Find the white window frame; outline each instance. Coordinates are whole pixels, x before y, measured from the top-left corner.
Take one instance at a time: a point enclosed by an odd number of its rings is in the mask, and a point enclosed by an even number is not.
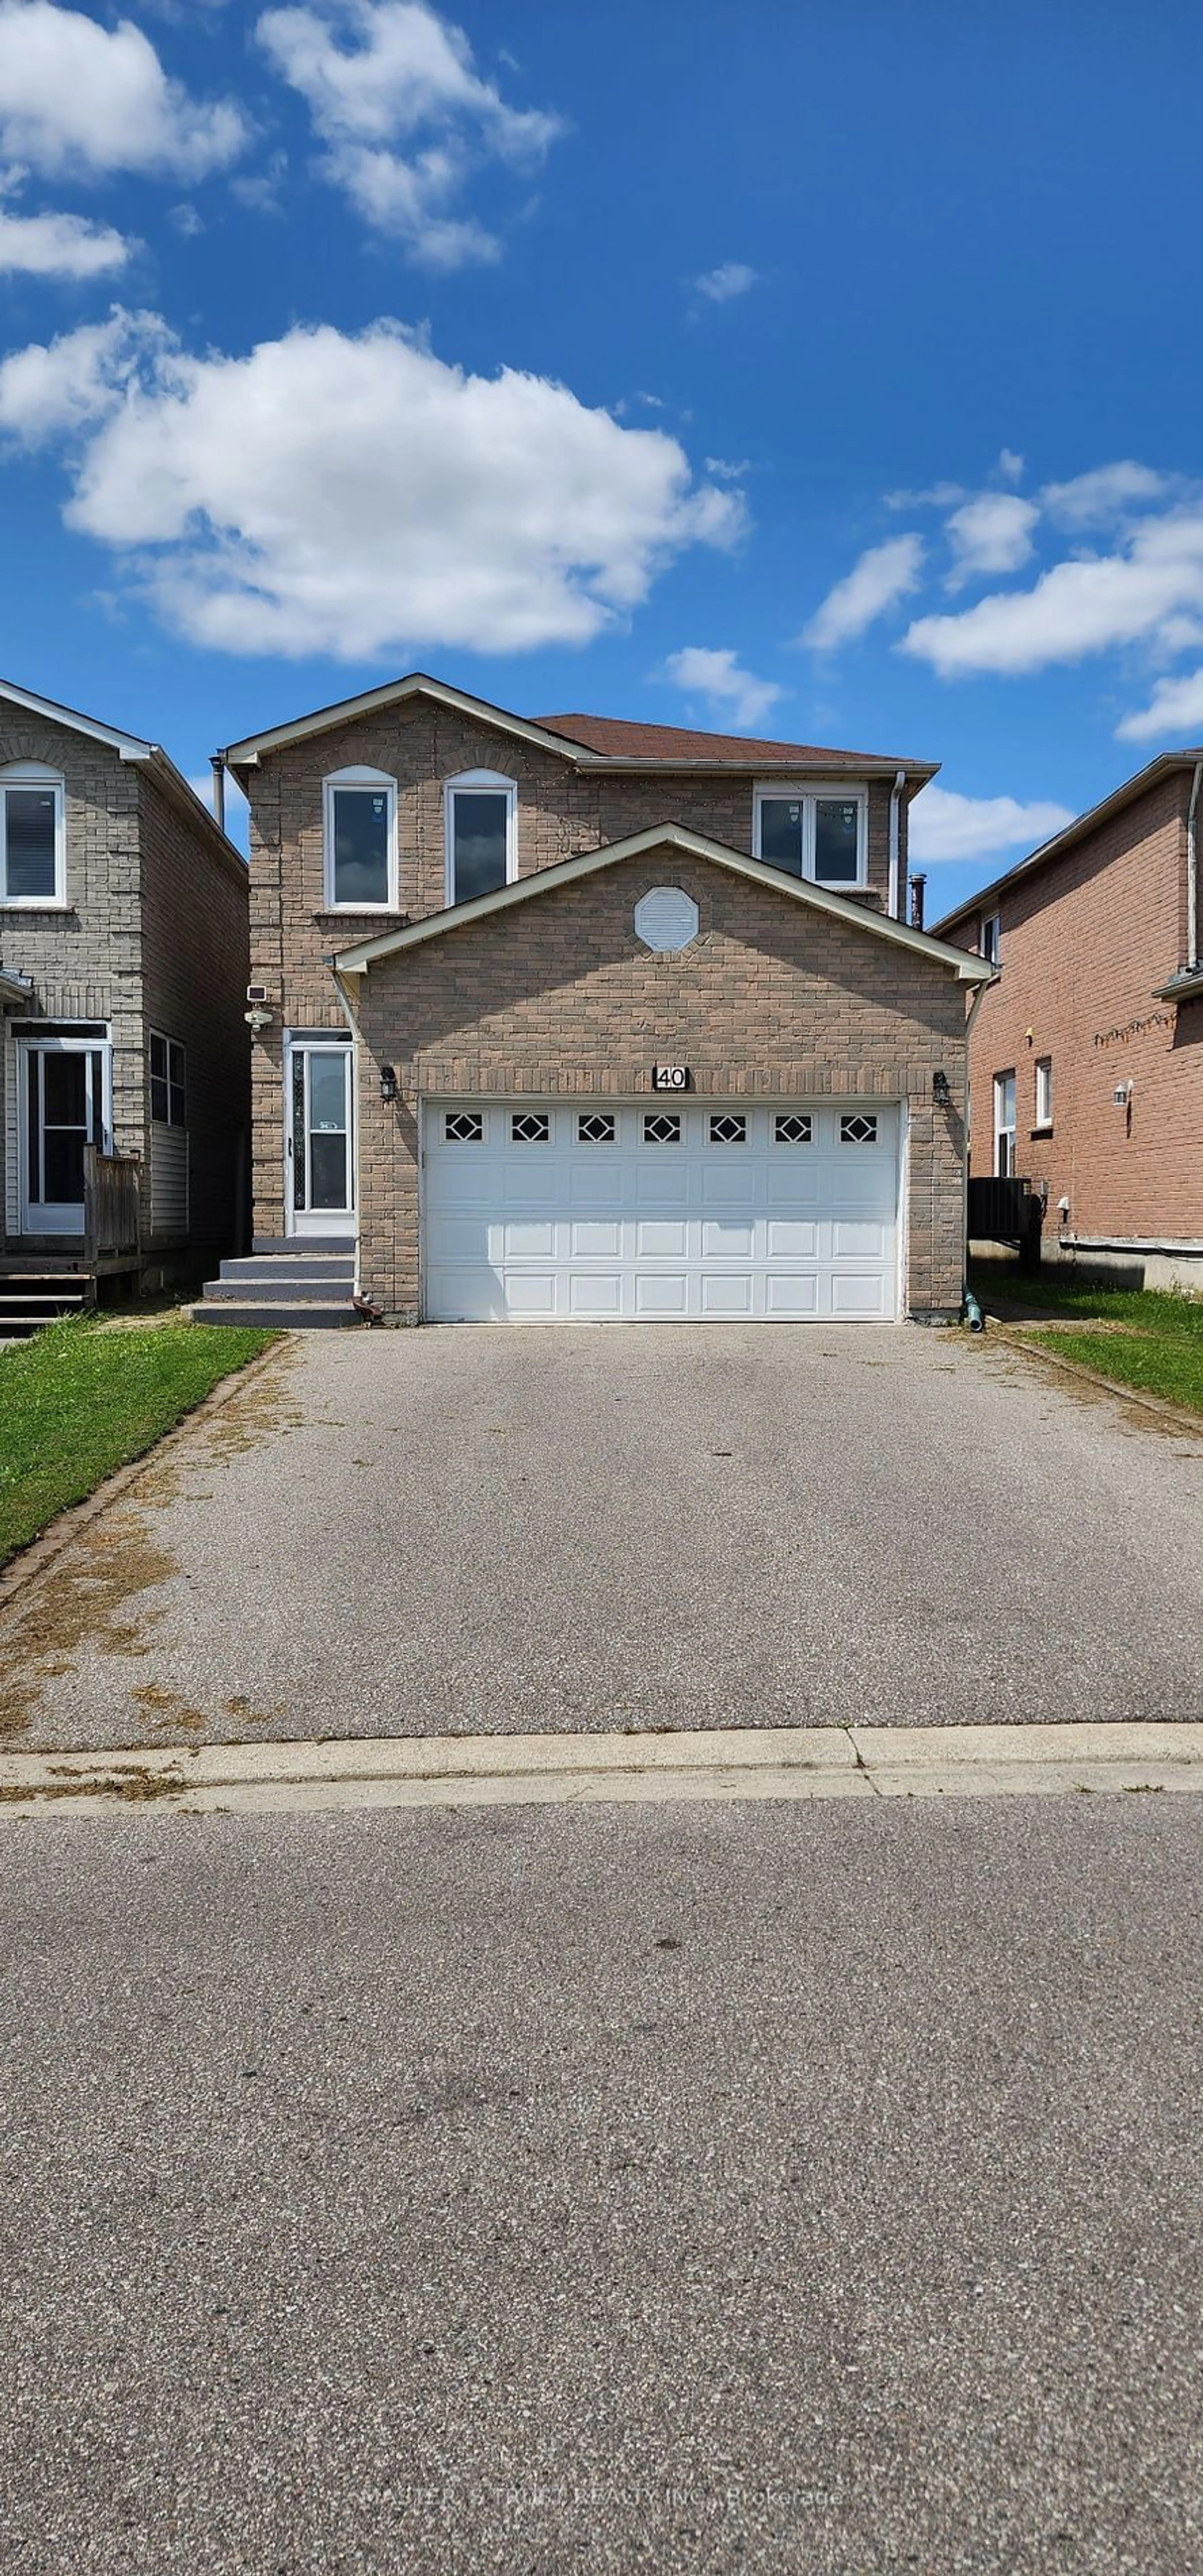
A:
[[[399,909],[398,881],[397,784],[395,777],[368,767],[349,766],[326,776],[323,782],[324,897],[326,910],[360,915],[393,913]],[[383,789],[387,793],[388,871],[387,901],[376,903],[339,901],[336,896],[335,861],[334,796],[341,791],[374,792]]]
[[[187,1049],[184,1043],[170,1037],[163,1031],[151,1028],[148,1032],[148,1097],[150,1109],[150,1123],[184,1131],[188,1124],[188,1092]],[[168,1113],[165,1119],[156,1119],[153,1106],[153,1092],[156,1081],[166,1083]],[[157,1043],[166,1050],[166,1073],[161,1076],[155,1076],[153,1050]],[[182,1118],[174,1118],[171,1114],[173,1091],[183,1094],[184,1109]],[[173,1071],[173,1061],[182,1068],[182,1072]]]
[[[508,776],[483,769],[474,769],[448,778],[444,783],[445,872],[444,888],[446,906],[450,909],[456,905],[454,843],[454,798],[461,792],[505,793],[507,801],[506,822],[506,884],[515,882],[518,874],[517,808],[518,790],[516,781]]]
[[[66,909],[65,782],[62,773],[42,764],[29,762],[13,762],[0,767],[0,907],[10,910],[37,911]],[[7,889],[7,800],[5,791],[10,788],[52,789],[54,800],[55,854],[55,881],[53,895],[27,896],[10,896]]]
[[[1053,1126],[1053,1060],[1051,1054],[1036,1057],[1034,1071],[1034,1124],[1036,1131],[1049,1132]]]
[[[836,894],[863,890],[868,884],[868,829],[869,799],[867,786],[854,782],[789,778],[756,782],[753,793],[753,854],[759,861],[762,856],[762,810],[765,799],[781,799],[803,806],[802,837],[802,880],[815,883]],[[854,880],[821,878],[816,873],[816,809],[818,801],[854,802],[858,809],[857,846],[857,873]]]
[[[1017,1077],[1015,1068],[1006,1068],[995,1073],[993,1080],[994,1145],[993,1164],[995,1178],[1013,1178],[1016,1174],[1016,1149],[1017,1141],[1016,1112]],[[1005,1118],[1006,1086],[1011,1084],[1010,1121]],[[1006,1159],[1007,1169],[1003,1169],[1003,1139],[1008,1139]]]
[[[998,911],[980,918],[978,940],[978,954],[997,969],[1001,963],[1001,921]]]

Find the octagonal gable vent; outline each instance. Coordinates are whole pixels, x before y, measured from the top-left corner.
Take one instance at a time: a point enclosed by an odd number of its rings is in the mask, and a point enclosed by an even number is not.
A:
[[[652,951],[666,953],[680,951],[690,944],[699,931],[699,914],[697,905],[683,890],[671,887],[658,887],[650,890],[638,901],[634,913],[634,925],[638,939]]]

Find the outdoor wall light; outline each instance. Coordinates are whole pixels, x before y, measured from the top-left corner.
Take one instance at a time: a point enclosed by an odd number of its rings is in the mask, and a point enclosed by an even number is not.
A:
[[[380,1069],[380,1096],[382,1103],[388,1104],[396,1101],[398,1094],[398,1083],[395,1068],[390,1064],[383,1064]]]
[[[244,1012],[244,1018],[253,1035],[258,1037],[271,1025],[272,1015],[271,1010],[258,1003],[254,1003]]]
[[[949,1107],[951,1100],[951,1093],[947,1074],[941,1068],[933,1073],[932,1094],[934,1105],[941,1108]]]

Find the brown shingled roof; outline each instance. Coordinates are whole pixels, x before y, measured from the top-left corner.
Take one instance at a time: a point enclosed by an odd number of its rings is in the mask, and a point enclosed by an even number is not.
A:
[[[869,754],[575,713],[529,718],[537,727],[597,753],[617,759],[673,763],[710,762],[745,768],[761,764],[778,768],[853,768],[895,765],[880,754]]]

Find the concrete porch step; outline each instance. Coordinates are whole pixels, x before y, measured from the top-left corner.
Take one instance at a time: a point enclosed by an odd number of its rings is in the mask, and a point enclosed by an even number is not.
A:
[[[205,1282],[203,1294],[206,1303],[286,1302],[293,1303],[347,1305],[353,1291],[353,1271],[349,1266],[344,1276],[332,1277],[312,1274],[306,1269],[300,1275],[282,1265],[273,1272],[248,1270],[247,1274],[236,1278],[225,1277],[224,1273],[219,1279]]]
[[[342,1297],[338,1303],[281,1294],[272,1299],[207,1298],[190,1309],[191,1321],[211,1325],[250,1326],[269,1329],[298,1330],[341,1328],[358,1322],[348,1296]]]
[[[247,1282],[261,1278],[278,1280],[283,1284],[300,1280],[337,1280],[350,1285],[354,1280],[355,1252],[331,1252],[303,1250],[224,1259],[219,1266],[220,1282]]]

